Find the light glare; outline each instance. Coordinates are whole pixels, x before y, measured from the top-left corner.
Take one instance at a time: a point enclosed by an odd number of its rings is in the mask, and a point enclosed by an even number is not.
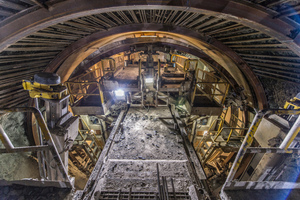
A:
[[[145,81],[147,83],[153,83],[153,78],[146,78]]]
[[[120,90],[116,90],[115,93],[115,95],[119,97],[124,96],[124,91],[119,89]]]

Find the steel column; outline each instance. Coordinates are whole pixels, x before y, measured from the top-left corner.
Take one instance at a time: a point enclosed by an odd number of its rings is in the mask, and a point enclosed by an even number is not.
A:
[[[289,131],[288,133],[281,144],[279,148],[287,150],[294,139],[298,134],[300,130],[300,114],[292,127]]]
[[[252,143],[254,135],[264,115],[264,113],[260,112],[256,114],[248,131],[245,137],[238,153],[237,154],[233,164],[230,171],[228,175],[225,183],[228,182],[232,181],[233,178],[239,167],[246,152],[247,147],[250,147]],[[223,191],[224,187],[224,185],[222,189]]]
[[[1,140],[8,152],[12,151],[14,148],[14,146],[11,142],[9,138],[3,128],[1,124],[0,125],[0,138]]]

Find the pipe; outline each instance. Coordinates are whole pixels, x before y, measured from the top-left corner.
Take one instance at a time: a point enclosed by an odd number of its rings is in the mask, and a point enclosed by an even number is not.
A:
[[[132,200],[132,196],[131,198],[132,194],[132,187],[130,187],[129,193],[128,200]]]
[[[171,182],[173,195],[174,200],[177,200],[176,195],[175,189],[174,185],[173,178],[171,178]]]
[[[0,125],[0,138],[1,140],[8,152],[11,152],[12,149],[14,149],[14,146],[11,142],[9,138],[5,132],[1,124]]]
[[[300,114],[292,127],[287,134],[283,141],[279,147],[280,149],[284,149],[286,150],[290,145],[294,139],[298,134],[300,130]]]
[[[158,163],[156,163],[157,171],[157,182],[159,195],[159,199],[162,199],[162,195],[160,185],[160,178],[159,171],[159,167]]]
[[[169,197],[168,186],[166,177],[163,177],[165,185],[164,188],[165,186],[166,200],[169,200]]]
[[[8,149],[4,149],[0,148],[0,154],[5,153],[10,153],[31,152],[39,152],[49,150],[49,146],[45,145],[40,145],[38,146],[34,146],[18,147],[14,147],[14,148],[9,150],[9,152],[8,151]]]
[[[46,178],[46,174],[45,163],[43,152],[37,152],[38,161],[39,171],[41,178],[45,179]],[[41,130],[38,124],[37,123],[37,128],[39,143],[39,145],[43,145],[43,140]],[[39,110],[39,105],[38,98],[34,98],[34,103],[36,108]]]

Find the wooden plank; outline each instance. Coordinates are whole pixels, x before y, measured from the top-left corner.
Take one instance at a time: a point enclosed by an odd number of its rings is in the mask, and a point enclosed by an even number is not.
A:
[[[209,35],[216,35],[213,37],[217,37],[219,35],[223,35],[223,34],[228,32],[229,31],[237,29],[243,28],[244,26],[240,24],[236,24],[237,23],[227,26],[221,28],[213,31],[208,32]],[[238,32],[245,31],[245,30],[244,28],[243,30],[239,30],[230,32],[231,34],[240,31]],[[247,29],[251,29],[249,28],[247,27]]]
[[[58,53],[56,52],[41,52],[31,53],[27,52],[29,53],[16,54],[10,55],[0,55],[0,59],[6,58],[10,58],[15,59],[13,58],[18,58],[27,57],[25,58],[32,57],[40,57],[54,55],[54,56]]]
[[[33,66],[29,66],[17,68],[13,68],[8,70],[1,70],[0,73],[1,76],[4,76],[4,74],[19,73],[23,73],[24,71],[31,70],[35,69],[40,68],[40,70],[43,70],[45,65],[47,64],[40,64],[42,65]]]
[[[286,47],[285,44],[248,44],[244,45],[246,44],[243,44],[239,45],[227,45],[232,48],[237,48],[252,47],[259,47],[257,46],[262,47]]]
[[[220,18],[216,18],[218,17],[210,19],[202,24],[199,25],[192,29],[197,29],[195,30],[200,29],[204,27],[209,26],[210,26],[210,25],[219,21],[220,21]]]
[[[8,11],[4,10],[0,10],[0,15],[3,16],[8,17],[14,14],[13,12]]]
[[[33,6],[34,5],[36,4],[30,0],[21,0],[21,2],[23,2]]]
[[[225,20],[226,21],[219,22],[216,24],[210,26],[202,29],[202,31],[204,31],[215,28],[216,27],[220,26],[224,24],[229,23],[229,21]]]
[[[255,65],[249,65],[253,68],[260,69],[267,71],[265,72],[269,71],[273,72],[284,73],[292,75],[296,75],[297,72],[296,72],[286,71],[288,70],[284,68],[286,67],[282,67],[281,70],[277,69],[268,68],[266,67],[262,67],[258,65],[257,66]],[[296,70],[299,71],[300,71],[300,69]]]
[[[24,102],[24,100],[28,101],[29,100],[29,96],[27,95],[28,96],[22,95],[24,96],[16,98],[9,100],[11,99],[7,99],[1,100],[1,102],[0,106],[3,107],[12,106],[18,104],[20,104],[20,102]]]
[[[62,44],[66,44],[66,45],[70,44],[70,41],[62,39],[52,38],[34,38],[28,37],[23,39],[19,42],[23,42],[38,43],[43,43],[43,42],[47,43]],[[18,44],[17,42],[16,44]]]
[[[54,46],[50,47],[10,47],[4,50],[6,52],[15,52],[24,51],[28,52],[41,51],[60,51],[65,49],[65,47],[59,47]]]
[[[33,34],[35,36],[45,37],[62,39],[71,40],[76,40],[80,37],[77,36],[77,37],[74,36],[62,35],[54,33],[50,33],[41,31]]]
[[[50,61],[54,58],[56,57],[54,56],[49,56],[47,57],[36,57],[22,58],[18,58],[12,59],[14,58],[8,59],[1,59],[1,56],[0,59],[0,64],[7,63],[15,62],[14,63],[20,62],[33,61],[38,60],[36,61],[42,60],[46,60]]]
[[[39,42],[37,39],[36,42],[19,42],[14,44],[14,46],[53,46],[54,41],[53,43],[51,42]],[[55,42],[56,46],[63,47],[67,46],[70,43],[68,42]]]
[[[277,59],[282,59],[295,60],[299,60],[300,62],[300,57],[290,56],[274,55],[270,55],[254,54],[245,54],[239,53],[239,55],[243,57],[244,56],[250,57],[250,58],[254,57],[269,58],[274,59],[272,58]]]
[[[75,27],[79,29],[85,30],[90,32],[94,32],[95,31],[95,27],[93,26],[88,25],[83,22],[83,23],[81,22],[82,20],[80,22],[77,20],[71,20],[73,21],[68,21],[63,24],[65,24]]]
[[[23,90],[23,89],[22,85],[15,85],[17,86],[6,88],[4,88],[0,89],[0,95],[6,94],[7,93],[11,91],[19,91]]]
[[[81,35],[87,35],[91,33],[87,31],[81,29],[79,30],[73,27],[68,26],[66,25],[58,24],[51,27],[59,29],[64,30],[67,32],[71,31],[71,32]]]
[[[43,68],[32,68],[29,70],[25,70],[20,72],[5,74],[7,75],[1,75],[0,77],[0,81],[1,81],[5,80],[9,78],[16,77],[16,75],[22,74],[22,75],[31,73],[36,72],[44,71],[43,70]]]
[[[241,52],[244,51],[254,51],[252,52],[256,53],[256,51],[264,51],[271,52],[282,51],[286,51],[293,52],[289,49],[284,47],[264,48],[259,48],[259,44],[257,44],[257,46],[253,48],[231,48],[236,50],[235,51]]]
[[[21,5],[10,1],[2,0],[0,0],[0,6],[5,8],[9,8],[14,10],[19,11],[26,9],[27,8]]]
[[[247,60],[251,62],[252,61],[257,62],[257,64],[259,64],[261,63],[256,61],[268,62],[278,64],[290,65],[294,65],[295,67],[296,69],[294,70],[297,70],[296,66],[297,67],[299,67],[300,66],[300,63],[294,62],[285,61],[271,60],[267,59],[255,58],[251,58],[243,57],[244,60]],[[282,66],[280,66],[281,68],[282,70]],[[299,70],[300,68],[298,68],[298,69]],[[263,64],[265,64],[264,62]]]
[[[34,66],[32,65],[38,66],[42,66],[48,64],[48,61],[42,60],[37,60],[39,61],[26,62],[15,64],[8,64],[1,66],[0,65],[0,70],[8,70],[14,68],[22,67],[27,66]]]
[[[24,97],[24,93],[28,94],[27,93],[27,91],[25,91],[22,87],[22,89],[11,91],[13,90],[9,91],[3,95],[0,94],[0,100],[6,98],[7,100],[7,97],[11,97],[16,98],[22,96]]]
[[[261,74],[266,74],[275,76],[283,78],[283,80],[292,80],[298,82],[300,82],[300,78],[294,78],[292,77],[279,74],[266,71],[254,69],[252,70],[256,73],[257,72]]]
[[[284,69],[294,70],[296,71],[300,69],[298,68],[296,67],[298,66],[292,67],[288,67],[280,65],[271,64],[267,63],[263,63],[255,61],[254,62],[252,61],[254,60],[250,59],[245,59],[247,63],[247,64],[251,65],[260,66],[271,67],[269,68]],[[251,60],[252,60],[251,62],[250,60]]]
[[[259,38],[253,39],[241,40],[237,40],[233,41],[223,42],[223,44],[228,44],[243,43],[255,42],[264,41],[275,40],[274,38],[268,37],[266,38]],[[260,44],[257,44],[257,48],[259,45]]]
[[[236,38],[243,37],[251,36],[255,35],[262,34],[261,32],[256,32],[252,33],[248,33],[237,35],[224,37],[220,37],[217,39],[222,41],[223,40]]]

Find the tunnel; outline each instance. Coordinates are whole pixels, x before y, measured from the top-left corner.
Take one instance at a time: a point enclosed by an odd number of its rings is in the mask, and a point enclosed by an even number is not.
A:
[[[2,0],[0,4],[0,164],[0,199],[222,199],[298,199],[300,187],[298,177],[300,171],[299,142],[300,78],[299,2],[291,0],[209,0],[116,0],[110,1],[88,0]]]

